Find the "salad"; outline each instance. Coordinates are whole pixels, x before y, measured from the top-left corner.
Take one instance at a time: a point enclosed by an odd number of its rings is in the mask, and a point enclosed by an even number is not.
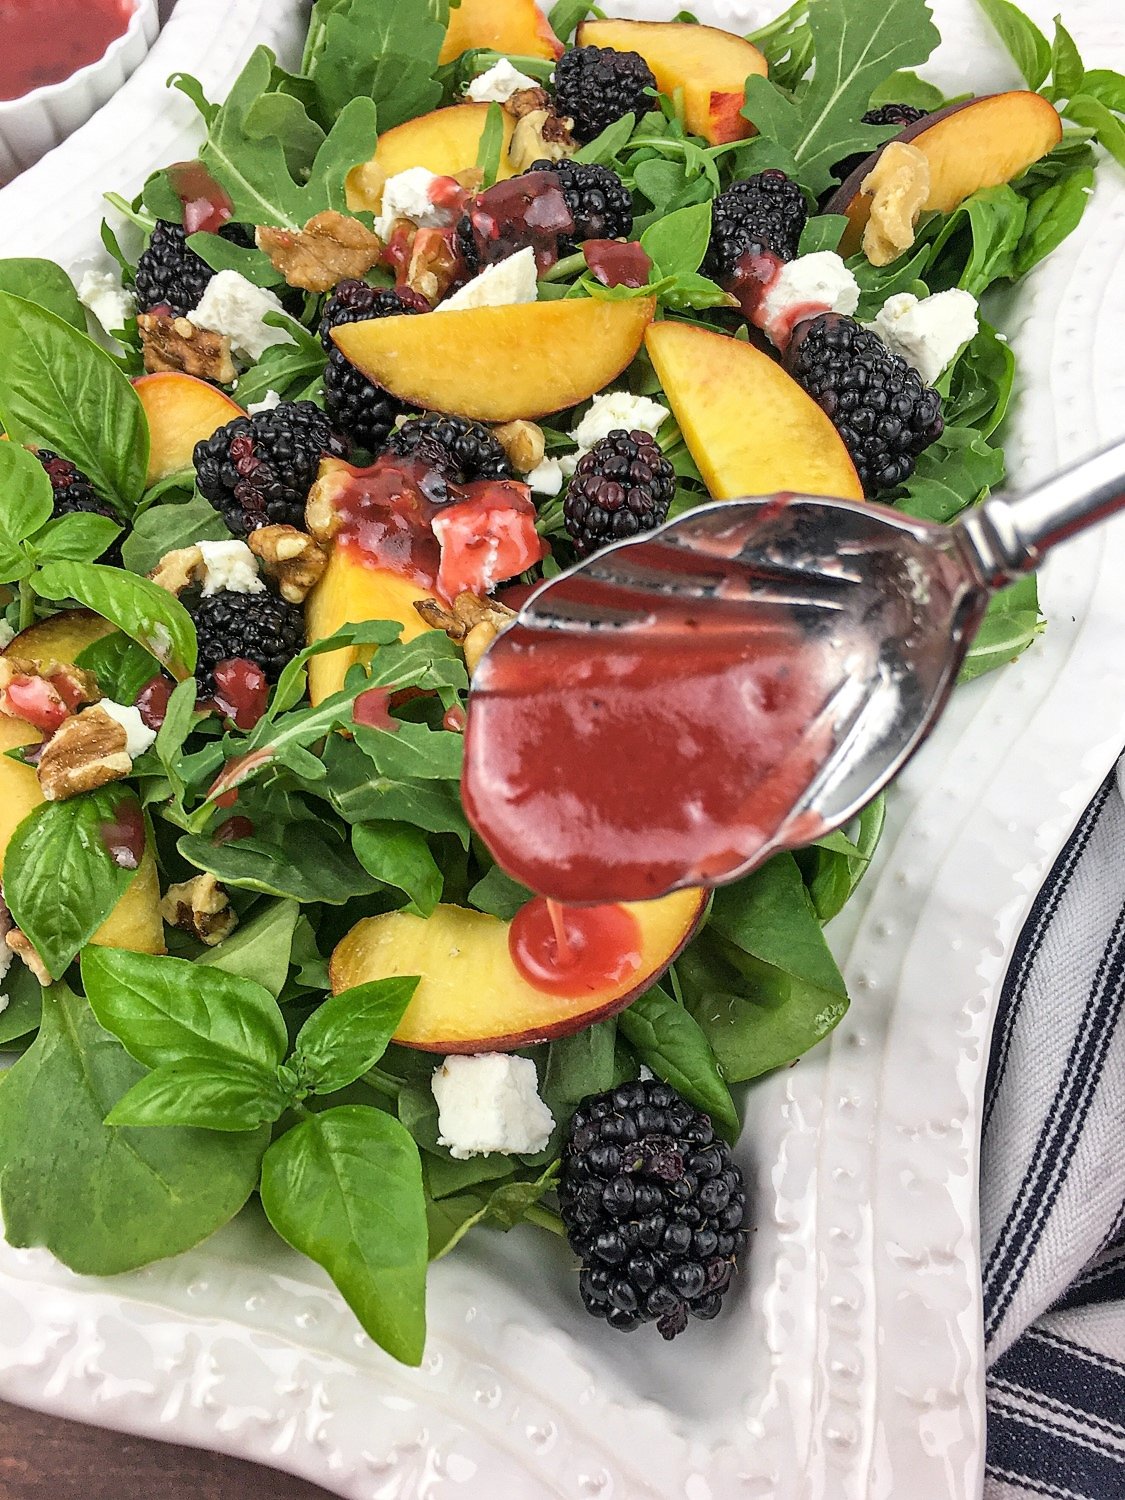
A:
[[[566,1237],[582,1305],[617,1330],[653,1323],[666,1339],[720,1312],[749,1233],[733,1087],[795,1061],[839,1023],[849,999],[824,934],[873,859],[884,817],[880,797],[851,825],[728,886],[608,907],[558,908],[539,900],[496,861],[468,821],[460,790],[469,678],[537,580],[709,499],[792,490],[869,499],[946,522],[1003,480],[1002,424],[1018,375],[982,297],[1019,280],[1078,226],[1105,151],[1125,164],[1125,77],[1085,66],[1061,21],[1050,41],[1007,0],[980,0],[1026,79],[1026,89],[950,100],[918,73],[940,40],[924,0],[802,0],[747,39],[696,23],[612,21],[581,0],[559,0],[547,17],[527,0],[316,0],[299,72],[256,50],[223,102],[176,75],[201,117],[198,157],[156,170],[135,200],[108,192],[104,263],[77,280],[46,260],[0,261],[0,566],[5,644],[0,659],[0,1051],[0,1214],[10,1244],[44,1246],[77,1272],[108,1275],[189,1249],[257,1195],[276,1233],[327,1270],[369,1335],[400,1361],[419,1363],[425,1340],[425,1271],[473,1229],[527,1223]],[[1043,628],[1031,577],[997,598],[968,657],[967,678],[1004,665]]]

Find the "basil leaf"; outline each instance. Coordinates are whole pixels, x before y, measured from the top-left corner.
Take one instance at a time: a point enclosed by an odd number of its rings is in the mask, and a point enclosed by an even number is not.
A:
[[[4,497],[0,512],[0,535],[6,543],[15,544],[28,539],[50,520],[53,510],[53,494],[50,479],[37,458],[16,442],[0,443],[0,494]]]
[[[612,1087],[615,1080],[614,1058],[617,1018],[612,1018],[549,1044],[543,1075],[542,1095],[556,1121],[556,1138],[583,1099]]]
[[[0,1012],[0,1050],[6,1044],[26,1036],[38,1029],[42,1010],[42,988],[29,969],[24,965],[13,962],[3,983],[4,993],[8,1003]]]
[[[697,272],[705,255],[711,232],[712,205],[709,201],[679,209],[662,217],[644,231],[640,238],[640,244],[649,256],[660,277]]]
[[[35,546],[39,562],[64,561],[93,562],[104,554],[122,530],[122,526],[106,517],[90,513],[70,513],[47,523],[36,539]]]
[[[36,581],[37,592],[57,600],[73,598],[106,619],[147,650],[176,676],[185,677],[194,670],[197,659],[196,631],[190,615],[177,598],[149,580],[115,567],[69,562],[52,562],[41,568]]]
[[[226,1132],[253,1131],[278,1119],[289,1102],[274,1072],[241,1062],[212,1060],[200,1061],[194,1058],[162,1065],[139,1080],[112,1108],[104,1122],[110,1126],[151,1127],[181,1126]]]
[[[1055,31],[1051,52],[1050,72],[1053,90],[1057,95],[1069,98],[1079,93],[1083,86],[1085,69],[1073,38],[1062,23],[1061,17],[1056,16],[1054,20]]]
[[[1107,106],[1095,98],[1081,95],[1069,101],[1065,112],[1068,118],[1093,130],[1099,143],[1115,158],[1119,165],[1125,166],[1125,127]]]
[[[430,1260],[440,1260],[455,1248],[469,1230],[482,1224],[491,1225],[505,1232],[526,1217],[528,1211],[554,1186],[558,1169],[558,1163],[553,1161],[546,1171],[534,1182],[520,1181],[502,1184],[483,1199],[476,1195],[465,1195],[427,1203]]]
[[[1014,253],[1013,276],[1018,279],[1022,277],[1050,253],[1077,228],[1089,203],[1094,181],[1094,168],[1087,167],[1045,187],[1030,200],[1023,229]]]
[[[885,818],[885,801],[881,794],[868,804],[852,827],[854,841],[839,833],[830,835],[795,855],[819,920],[825,924],[844,907],[867,870],[883,829]]]
[[[801,233],[798,254],[802,256],[812,253],[836,250],[848,222],[846,215],[824,214],[811,216],[807,221]]]
[[[83,334],[87,332],[86,314],[70,278],[62,268],[52,261],[36,258],[9,258],[0,260],[0,290],[33,303],[58,317]]]
[[[119,1039],[133,1058],[150,1068],[187,1060],[222,1062],[237,1061],[271,1071],[281,1063],[289,1046],[285,1023],[271,993],[260,985],[215,967],[196,966],[184,960],[92,946],[83,951],[81,966],[83,985],[99,1023]]]
[[[262,1165],[261,1198],[268,1220],[283,1239],[326,1269],[368,1334],[393,1357],[411,1366],[420,1364],[425,1340],[425,1285],[428,1240],[421,1168],[417,1147],[400,1123],[378,1109],[344,1105],[309,1118],[273,1142]]]
[[[187,237],[188,248],[198,255],[215,271],[233,269],[254,285],[265,288],[273,288],[284,284],[284,275],[273,266],[264,252],[231,242],[220,235],[207,232],[197,232]],[[318,130],[319,141],[324,141],[323,132]],[[271,96],[277,98],[290,96]]]
[[[1008,0],[978,0],[980,7],[1014,60],[1030,89],[1039,89],[1046,79],[1051,67],[1052,49],[1046,38],[1033,21]]]
[[[120,632],[115,632],[101,638],[83,649],[74,660],[76,665],[95,674],[101,693],[117,702],[129,705],[134,704],[139,693],[159,672],[159,665],[150,653]]]
[[[26,934],[51,974],[57,978],[107,918],[137,873],[115,862],[103,831],[118,819],[126,804],[137,802],[131,789],[112,785],[60,802],[45,802],[28,814],[13,832],[4,859],[5,896],[16,925]]]
[[[104,1117],[142,1075],[142,1069],[96,1021],[88,1003],[60,984],[44,992],[42,1026],[36,1042],[0,1080],[0,1201],[7,1241],[15,1247],[44,1246],[73,1270],[83,1274],[112,1275],[179,1253],[207,1238],[237,1213],[255,1188],[268,1130],[234,1136],[199,1130],[136,1131],[105,1126]]]
[[[478,909],[507,921],[511,919],[522,906],[532,899],[533,893],[511,877],[498,865],[494,865],[470,890],[467,898],[470,904]]]
[[[295,931],[300,909],[297,901],[282,899],[270,902],[250,920],[244,923],[230,936],[195,960],[196,966],[213,966],[235,976],[254,981],[276,998],[280,995],[288,975]]]
[[[297,831],[290,828],[286,846],[255,837],[216,845],[207,836],[183,835],[176,845],[182,857],[197,868],[213,874],[225,884],[309,903],[315,901],[339,906],[355,897],[373,893],[380,885],[363,868],[347,846],[325,827],[302,823]]]
[[[202,540],[226,540],[231,535],[223,520],[211,505],[199,495],[183,502],[153,505],[140,515],[122,545],[122,557],[125,567],[135,573],[143,575],[152,571],[167,552],[191,545]]]
[[[405,893],[413,910],[423,917],[429,916],[442,898],[443,877],[422,830],[405,824],[389,822],[370,822],[355,825],[352,830],[352,848],[364,868],[378,880]]]
[[[372,1068],[382,1057],[409,1004],[418,983],[418,977],[395,977],[359,985],[326,999],[306,1021],[297,1037],[292,1063],[305,1085],[317,1094],[330,1094],[346,1087]]]
[[[102,497],[131,511],[143,492],[149,453],[149,427],[136,392],[109,354],[59,316],[24,299],[0,291],[0,345],[5,353],[0,365],[0,420],[13,442],[47,445],[78,465]]]
[[[717,1129],[730,1140],[736,1139],[739,1129],[738,1115],[710,1043],[701,1027],[685,1008],[657,987],[646,992],[617,1016],[618,1028],[641,1060],[661,1079],[672,1086],[690,1102],[709,1116]]]
[[[1039,610],[1036,579],[1034,573],[1028,576],[993,596],[981,626],[970,648],[958,679],[962,682],[969,681],[1014,661],[1046,627]]]
[[[561,42],[569,44],[578,26],[587,16],[593,7],[588,0],[557,0],[549,11],[548,20],[552,31]]]

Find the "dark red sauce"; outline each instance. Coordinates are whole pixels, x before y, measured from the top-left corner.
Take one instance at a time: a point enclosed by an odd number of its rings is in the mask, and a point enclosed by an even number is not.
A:
[[[537,897],[519,909],[509,927],[509,953],[517,969],[530,985],[548,993],[577,998],[626,982],[641,965],[641,933],[635,916],[620,905],[569,907]]]
[[[174,164],[168,169],[171,185],[183,204],[183,227],[188,234],[204,231],[216,234],[233,216],[233,203],[226,192],[199,161],[189,161]]]
[[[244,755],[229,760],[210,788],[208,794],[209,800],[218,802],[221,797],[230,790],[237,787],[262,765],[269,761],[273,754],[272,746],[266,745]]]
[[[597,280],[607,287],[624,286],[630,288],[638,288],[649,284],[652,268],[651,259],[638,242],[626,242],[610,239],[586,240],[581,247],[587,265]]]
[[[16,717],[49,734],[53,733],[69,715],[72,704],[67,701],[70,694],[63,695],[67,685],[63,680],[57,685],[41,676],[14,677],[7,687],[4,694],[8,710]]]
[[[239,657],[217,663],[213,672],[215,683],[214,701],[218,709],[240,729],[249,730],[257,724],[268,706],[269,685],[262,668],[255,662]]]
[[[464,733],[467,721],[465,711],[460,705],[453,705],[443,714],[442,725],[445,730],[460,733]]]
[[[537,267],[541,275],[558,261],[560,254],[560,241],[573,234],[574,221],[555,172],[543,171],[513,177],[488,188],[473,199],[467,211],[480,264],[487,265],[500,261],[529,246],[534,250]]]
[[[353,722],[361,726],[371,727],[396,733],[400,723],[390,713],[391,694],[388,689],[376,687],[364,691],[357,696],[353,704]]]
[[[59,82],[102,57],[109,45],[126,31],[135,7],[130,0],[51,0],[0,0],[0,99],[15,99],[43,85]]]
[[[169,701],[175,685],[172,680],[162,675],[157,675],[142,688],[136,699],[136,706],[145,725],[150,729],[157,730],[163,725]]]
[[[123,869],[137,870],[145,850],[146,832],[144,816],[139,803],[133,798],[126,798],[118,806],[114,818],[102,823],[99,830],[103,842],[115,864]]]
[[[217,845],[252,837],[255,831],[253,822],[247,817],[243,815],[234,815],[219,825],[213,835],[212,842]]]
[[[656,897],[683,886],[712,884],[736,873],[770,846],[822,766],[834,743],[833,696],[849,676],[855,643],[826,628],[807,634],[786,606],[749,600],[743,572],[719,556],[691,562],[714,571],[716,594],[700,609],[651,591],[609,597],[627,613],[616,629],[539,628],[515,623],[490,648],[475,672],[469,708],[462,792],[468,817],[505,870],[533,890],[565,902],[625,901]],[[579,575],[566,584],[571,609],[607,603],[607,593]],[[671,565],[669,551],[645,542],[631,551],[656,572]]]
[[[527,570],[545,556],[546,547],[535,531],[535,509],[526,486],[514,481],[480,480],[458,487],[419,459],[380,459],[368,468],[353,468],[333,501],[341,523],[335,545],[350,549],[366,562],[383,567],[450,601],[465,590],[484,595],[497,583]]]
[[[444,214],[450,224],[459,218],[472,194],[453,177],[440,175],[431,182],[427,195],[431,203]]]
[[[777,278],[784,263],[779,257],[768,251],[748,251],[737,261],[734,272],[722,282],[723,289],[735,297],[747,321],[760,326],[759,319],[761,306],[766,294]]]

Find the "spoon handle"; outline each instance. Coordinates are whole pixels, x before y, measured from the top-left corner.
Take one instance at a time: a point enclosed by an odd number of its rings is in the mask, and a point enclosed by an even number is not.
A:
[[[1059,543],[1125,508],[1125,438],[1067,469],[1020,496],[992,498],[953,525],[961,550],[977,580],[992,591],[1038,568],[1047,552]]]

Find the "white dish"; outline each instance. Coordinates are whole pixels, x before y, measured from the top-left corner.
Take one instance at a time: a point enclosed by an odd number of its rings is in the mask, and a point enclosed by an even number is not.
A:
[[[133,0],[133,11],[125,31],[113,40],[100,58],[74,72],[64,80],[35,89],[17,99],[0,100],[0,182],[6,182],[58,144],[94,115],[121,87],[142,62],[159,32],[158,0]]]
[[[1051,859],[1125,741],[1125,521],[1063,549],[1042,580],[1049,633],[1013,667],[959,692],[940,730],[897,786],[876,867],[830,935],[854,994],[851,1013],[823,1047],[753,1090],[741,1155],[757,1183],[756,1225],[743,1286],[722,1319],[671,1344],[614,1336],[581,1313],[567,1251],[533,1227],[476,1239],[433,1269],[427,1359],[416,1373],[394,1365],[371,1345],[318,1271],[277,1244],[252,1212],[191,1254],[109,1282],[78,1279],[43,1253],[0,1248],[0,1396],[110,1426],[216,1448],[299,1472],[346,1496],[401,1500],[861,1500],[970,1500],[981,1484],[984,1419],[976,1190],[981,1097],[994,1002],[1017,931]],[[1125,187],[1107,167],[1080,231],[996,314],[1020,355],[1024,385],[1007,438],[1013,481],[1029,481],[1119,433],[1125,402],[1125,279],[1114,274],[1125,243]],[[158,86],[175,66],[197,71],[216,94],[252,41],[293,36],[296,0],[181,0],[170,26],[134,83],[134,114],[127,141],[111,123],[113,106],[1,197],[0,252],[93,257],[101,187],[132,191],[154,165],[187,154],[184,117]],[[971,0],[935,0],[945,44],[927,71],[952,92],[1016,82]],[[1069,0],[1065,20],[1096,65],[1125,65],[1125,26],[1114,0]],[[700,17],[744,32],[778,7],[694,0]],[[611,8],[635,15],[672,15],[680,0],[628,0]],[[1055,6],[1028,0],[1035,18],[1048,25]]]

